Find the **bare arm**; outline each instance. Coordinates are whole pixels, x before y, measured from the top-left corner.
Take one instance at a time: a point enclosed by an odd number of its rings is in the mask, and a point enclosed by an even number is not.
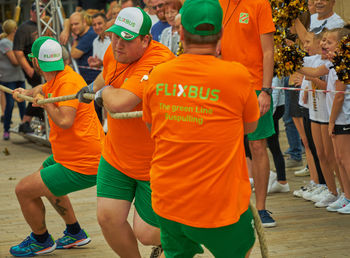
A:
[[[295,21],[294,27],[298,36],[298,37],[304,45],[305,39],[306,38],[308,31],[307,33],[307,29],[304,26],[299,19],[298,17]]]
[[[262,87],[265,88],[271,88],[273,75],[274,59],[274,44],[273,33],[266,33],[268,34],[264,34],[260,35],[260,38],[263,55],[263,83]],[[260,111],[262,116],[270,109],[271,97],[265,92],[261,92],[261,93],[258,98],[259,105]]]
[[[69,39],[70,31],[70,23],[69,19],[65,19],[64,21],[64,25],[63,25],[64,27],[59,37],[59,40],[62,45],[66,45]]]
[[[102,88],[104,85],[105,87],[105,82],[103,76],[103,70],[96,78],[94,82],[93,83],[93,91],[96,92]]]
[[[306,76],[305,78],[310,81],[316,85],[317,89],[321,89],[326,90],[327,88],[327,82],[322,80],[318,78],[310,77]]]
[[[258,119],[257,121],[244,123],[244,134],[248,134],[251,133],[255,131],[258,124]]]
[[[313,77],[320,77],[328,74],[329,73],[329,69],[324,65],[323,65],[316,68],[308,67],[304,67],[297,71],[298,72],[306,76]]]
[[[330,136],[333,136],[333,132],[335,124],[335,122],[342,108],[344,101],[344,93],[340,92],[337,92],[335,95],[334,99],[330,116],[329,123],[328,131]],[[340,81],[338,79],[336,82],[336,90],[339,91],[345,91],[346,89],[346,85]]]
[[[123,89],[115,88],[111,87],[107,87],[103,90],[102,94],[103,102],[104,107],[110,112],[114,113],[127,112],[131,111],[141,102],[140,98],[130,91]]]
[[[79,59],[84,53],[84,52],[76,48],[77,44],[78,46],[78,41],[75,40],[73,43],[71,50],[71,57],[75,59]]]
[[[34,74],[34,70],[30,65],[24,55],[23,51],[19,50],[14,50],[14,53],[17,60],[20,65],[27,75],[31,78],[32,78]]]
[[[19,65],[19,63],[13,51],[12,50],[7,52],[6,51],[6,55],[12,64],[12,65],[17,66]]]
[[[52,103],[48,103],[48,104],[43,105],[43,107],[47,112],[49,116],[56,125],[63,129],[68,129],[72,127],[76,114],[76,109],[72,107],[68,106],[59,106],[59,107]]]

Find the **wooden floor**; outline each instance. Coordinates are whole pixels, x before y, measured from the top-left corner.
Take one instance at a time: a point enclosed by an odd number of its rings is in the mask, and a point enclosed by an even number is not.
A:
[[[267,242],[271,257],[326,257],[333,258],[350,257],[350,216],[331,213],[322,208],[315,208],[313,203],[293,197],[292,193],[283,193],[269,195],[267,201],[267,208],[271,211],[278,224],[276,228],[266,229]],[[50,153],[49,148],[31,143],[19,136],[12,134],[10,141],[3,141],[1,137],[0,142],[0,201],[1,205],[0,212],[0,257],[11,257],[8,251],[10,246],[19,243],[29,234],[30,230],[24,220],[14,193],[15,186],[21,178],[35,171]],[[56,251],[45,256],[64,257],[99,257],[103,258],[116,257],[104,240],[96,219],[96,208],[95,187],[70,195],[75,210],[80,223],[92,237],[92,242],[85,247],[71,250]],[[64,223],[45,199],[47,214],[47,223],[49,231],[55,238],[60,237],[64,229]],[[306,183],[307,178],[299,178],[295,177],[292,170],[287,170],[287,177],[292,190],[296,189]],[[143,257],[148,257],[151,251],[150,247],[139,246]],[[261,257],[258,241],[254,247],[251,257]],[[282,132],[281,139],[284,151],[286,148],[284,132]],[[207,251],[205,254],[195,257],[213,257]],[[5,155],[4,151],[6,147],[11,155]],[[3,132],[0,128],[1,136]]]

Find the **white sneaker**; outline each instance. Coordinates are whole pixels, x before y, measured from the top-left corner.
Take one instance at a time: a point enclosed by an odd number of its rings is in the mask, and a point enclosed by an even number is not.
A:
[[[288,183],[284,184],[282,184],[277,181],[275,181],[272,185],[270,189],[267,191],[270,193],[279,193],[277,192],[282,193],[289,192],[290,190],[289,184]]]
[[[277,174],[275,172],[271,171],[270,172],[268,186],[268,191],[269,193],[269,189],[272,187],[273,183],[277,181]]]
[[[337,212],[343,214],[350,214],[350,201],[347,205],[342,208],[338,209]]]
[[[303,193],[303,197],[306,201],[307,200],[311,201],[311,197],[312,199],[313,195],[316,195],[320,193],[324,190],[325,186],[323,185],[316,185],[313,189],[309,189],[309,190]]]
[[[315,203],[315,206],[319,208],[326,207],[330,204],[336,201],[337,201],[338,197],[338,196],[335,195],[330,192],[331,191],[325,190],[327,191],[326,193],[321,200]]]
[[[303,193],[310,189],[315,187],[317,185],[312,181],[311,181],[306,185],[301,187],[299,190],[295,190],[293,193],[294,196],[297,197],[301,197],[299,198],[303,197]]]
[[[300,177],[308,176],[310,175],[310,171],[309,171],[308,167],[304,167],[303,169],[296,171],[294,173],[295,176]]]
[[[337,210],[342,208],[346,206],[349,202],[346,199],[344,195],[344,193],[342,193],[338,199],[334,202],[328,205],[327,210],[328,211],[332,212],[336,212]]]
[[[318,193],[314,194],[311,198],[311,201],[315,203],[321,201],[328,193],[329,192],[327,186],[324,186],[322,190]]]

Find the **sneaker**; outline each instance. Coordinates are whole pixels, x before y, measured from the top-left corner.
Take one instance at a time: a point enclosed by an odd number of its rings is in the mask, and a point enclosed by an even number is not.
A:
[[[85,230],[81,229],[79,233],[74,235],[67,232],[67,230],[64,231],[64,236],[56,240],[57,247],[55,248],[60,249],[66,249],[71,248],[88,244],[91,240]]]
[[[315,191],[315,194],[311,197],[311,201],[315,203],[319,202],[320,201],[327,195],[328,195],[329,192],[327,186],[325,186],[321,191],[317,193]]]
[[[4,132],[3,137],[4,140],[9,140],[10,139],[10,135],[9,132]]]
[[[41,243],[35,240],[31,233],[23,242],[18,245],[14,246],[11,247],[9,251],[13,256],[18,257],[25,257],[39,255],[52,252],[56,249],[56,244],[54,240],[50,234],[48,238],[45,243]]]
[[[297,160],[293,159],[290,157],[289,156],[286,160],[285,165],[286,168],[292,168],[299,167],[303,166],[303,161],[301,160]]]
[[[315,185],[315,187],[306,191],[307,192],[304,192],[302,197],[306,200],[307,200],[311,201],[313,196],[316,195],[317,195],[323,191],[326,187],[325,185]]]
[[[319,208],[327,207],[330,204],[334,202],[338,199],[338,196],[337,196],[333,194],[327,190],[326,194],[325,194],[321,200],[315,203],[315,206]]]
[[[270,216],[271,212],[267,210],[258,210],[259,215],[262,223],[263,227],[268,228],[277,226],[276,225],[276,223],[274,219]]]
[[[268,189],[268,192],[271,193],[285,193],[290,191],[290,188],[288,183],[284,184],[281,184],[277,181],[275,181],[272,185],[270,189]]]
[[[163,252],[162,246],[160,245],[158,246],[156,246],[152,248],[152,252],[151,253],[150,258],[157,258],[161,257],[162,252]]]
[[[294,172],[294,175],[298,177],[302,177],[311,175],[310,174],[310,172],[308,168],[308,167],[306,167],[302,169]]]
[[[310,181],[307,185],[303,186],[298,190],[295,190],[293,193],[293,194],[295,197],[299,197],[301,198],[303,197],[303,193],[309,190],[310,189],[311,189],[315,188],[316,184],[312,181]]]
[[[341,194],[339,198],[334,202],[328,205],[327,210],[328,211],[332,212],[336,212],[337,210],[342,208],[346,206],[346,205],[350,203],[346,200],[346,199],[344,195],[345,194]]]
[[[268,186],[268,193],[269,191],[269,190],[276,181],[277,183],[277,174],[272,171],[270,171]]]
[[[338,213],[345,214],[350,214],[350,201],[347,205],[337,210]]]
[[[34,131],[35,130],[31,127],[29,122],[26,122],[19,125],[19,132],[24,133],[33,133]]]

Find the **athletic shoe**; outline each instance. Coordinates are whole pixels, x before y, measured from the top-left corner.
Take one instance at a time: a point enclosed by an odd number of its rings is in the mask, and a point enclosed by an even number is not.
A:
[[[311,201],[315,203],[321,201],[329,192],[327,186],[325,186],[319,193],[315,193],[311,198]]]
[[[299,197],[301,198],[303,197],[303,193],[309,190],[309,189],[313,189],[317,186],[316,185],[313,181],[310,181],[307,185],[303,186],[298,190],[295,190],[293,193],[293,194],[295,197]]]
[[[350,203],[347,204],[347,205],[342,208],[337,210],[338,213],[345,214],[350,214]]]
[[[309,171],[308,167],[304,167],[303,169],[296,171],[294,173],[295,176],[300,177],[308,176],[310,175],[310,171]]]
[[[35,130],[31,127],[29,122],[26,122],[21,124],[20,123],[18,131],[21,133],[33,133],[34,131]]]
[[[327,207],[330,204],[334,202],[338,199],[338,196],[337,196],[333,194],[329,191],[327,190],[326,194],[325,194],[321,200],[315,203],[315,206],[319,208]]]
[[[290,188],[288,183],[284,184],[282,184],[277,181],[275,181],[272,185],[270,189],[268,189],[268,192],[271,193],[285,193],[290,191]]]
[[[56,248],[56,244],[54,240],[50,234],[48,238],[45,243],[40,243],[33,238],[33,233],[31,233],[23,242],[18,245],[14,246],[11,247],[9,251],[13,256],[20,257],[27,257],[49,253],[55,250]]]
[[[339,209],[343,208],[344,207],[348,204],[350,203],[346,200],[346,199],[344,195],[344,193],[342,193],[338,199],[334,202],[328,205],[327,210],[328,211],[335,212]]]
[[[325,185],[317,185],[311,190],[309,190],[303,193],[303,197],[306,201],[307,200],[311,201],[313,196],[316,195],[317,195],[323,191],[326,187]]]
[[[151,258],[157,258],[161,257],[161,255],[163,251],[162,246],[160,245],[158,246],[152,247],[152,251],[150,257]]]
[[[10,133],[8,132],[4,132],[3,137],[4,140],[9,140],[10,138]]]
[[[276,181],[277,183],[277,174],[272,171],[270,171],[268,186],[268,193],[269,191],[269,190]]]
[[[262,223],[263,227],[268,228],[277,226],[276,225],[276,223],[274,219],[270,216],[271,212],[267,210],[258,210],[259,215]]]
[[[64,231],[64,236],[56,240],[57,247],[55,248],[60,249],[66,249],[84,245],[88,244],[91,240],[85,230],[81,229],[79,233],[74,235],[67,232],[67,230]]]

